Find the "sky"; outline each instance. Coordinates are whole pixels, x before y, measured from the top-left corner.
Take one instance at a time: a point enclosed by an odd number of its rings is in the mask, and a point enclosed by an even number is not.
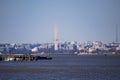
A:
[[[58,28],[58,38],[59,42],[70,41],[86,42],[89,41],[101,41],[105,43],[109,43],[115,41],[116,27],[117,25],[118,29],[118,39],[120,42],[120,0],[0,0],[0,43],[53,43],[54,41],[54,25],[57,24]]]

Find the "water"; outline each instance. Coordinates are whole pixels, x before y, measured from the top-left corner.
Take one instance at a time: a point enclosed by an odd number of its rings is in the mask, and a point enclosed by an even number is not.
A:
[[[120,55],[116,55],[112,56],[111,55],[107,56],[101,55],[94,55],[90,56],[90,55],[85,56],[69,55],[62,55],[58,54],[60,55],[50,55],[54,58],[51,60],[42,60],[30,62],[0,62],[0,80],[119,80],[120,78]]]

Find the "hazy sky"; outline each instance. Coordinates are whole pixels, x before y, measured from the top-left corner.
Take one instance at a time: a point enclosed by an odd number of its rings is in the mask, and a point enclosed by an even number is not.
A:
[[[42,43],[53,42],[54,40],[54,24],[57,23],[58,27],[59,34],[58,34],[60,43],[62,41],[70,41],[74,40],[79,42],[94,41],[101,41],[107,43],[114,41],[115,41],[115,29],[116,25],[118,26],[119,30],[119,35],[120,33],[120,0],[0,0],[0,43]],[[120,41],[120,36],[119,39]]]

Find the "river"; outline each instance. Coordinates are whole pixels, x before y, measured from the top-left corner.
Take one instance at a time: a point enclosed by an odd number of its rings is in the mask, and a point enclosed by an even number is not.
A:
[[[119,80],[120,78],[120,55],[106,55],[108,56],[100,55],[78,55],[80,56],[69,54],[53,54],[50,56],[54,59],[50,60],[43,60],[35,61],[13,62],[9,62],[1,61],[0,64],[0,80]]]

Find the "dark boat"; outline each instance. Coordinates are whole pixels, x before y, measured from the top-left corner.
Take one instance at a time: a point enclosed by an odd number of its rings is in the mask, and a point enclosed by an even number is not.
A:
[[[51,60],[53,58],[51,57],[46,57],[36,56],[36,60]]]

